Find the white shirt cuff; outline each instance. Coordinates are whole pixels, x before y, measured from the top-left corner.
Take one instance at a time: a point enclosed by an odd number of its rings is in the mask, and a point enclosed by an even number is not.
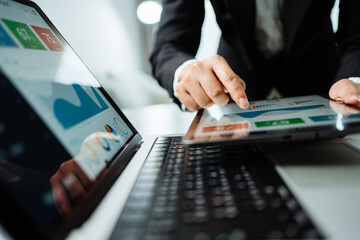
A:
[[[177,68],[174,75],[173,86],[173,90],[174,96],[178,98],[176,91],[176,87],[179,79],[179,76],[182,70],[189,65],[193,63],[198,62],[194,59],[191,59],[184,62],[184,63]]]
[[[359,83],[360,85],[360,77],[349,77],[348,79],[356,83]]]

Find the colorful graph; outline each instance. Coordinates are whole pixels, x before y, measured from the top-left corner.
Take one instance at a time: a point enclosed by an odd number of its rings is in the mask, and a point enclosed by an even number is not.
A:
[[[102,98],[99,95],[96,90],[92,87],[90,87],[92,91],[100,105],[100,106],[91,98],[81,86],[77,84],[73,84],[72,87],[76,94],[80,103],[79,107],[75,104],[64,99],[55,99],[53,108],[55,116],[65,129],[72,127],[77,124],[90,118],[95,115],[96,115],[109,108]]]
[[[117,133],[110,125],[106,124],[105,126],[105,130],[109,133],[113,141],[115,141],[117,143],[121,142],[120,141]]]
[[[295,107],[276,109],[272,109],[260,111],[247,112],[241,113],[236,113],[234,114],[244,118],[254,118],[267,113],[271,112],[283,112],[283,114],[289,114],[289,112],[301,111],[306,110],[314,109],[318,108],[325,107],[325,105],[315,105],[311,106]],[[228,116],[232,115],[231,113],[230,115],[226,115]],[[281,113],[277,113],[279,114]]]
[[[96,138],[96,140],[101,147],[107,151],[110,151],[111,149],[109,142],[105,139],[100,136],[100,133],[97,132],[95,136]]]

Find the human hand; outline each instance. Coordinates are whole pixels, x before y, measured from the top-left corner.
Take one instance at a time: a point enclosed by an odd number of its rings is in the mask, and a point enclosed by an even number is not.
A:
[[[340,80],[334,84],[332,86],[329,92],[329,94],[330,98],[336,101],[343,102],[343,103],[360,107],[360,84],[352,81],[348,79],[344,79]]]
[[[72,159],[61,164],[57,172],[51,177],[50,181],[52,188],[55,206],[58,211],[63,218],[66,219],[72,215],[74,208],[79,201],[85,197],[95,183],[95,181],[91,181],[82,170],[79,166],[74,159]]]
[[[176,88],[176,92],[181,103],[185,105],[190,111],[194,111],[203,108],[209,107],[215,103],[221,106],[228,104],[229,98],[226,93],[229,92],[232,99],[242,108],[247,108],[249,104],[245,92],[246,84],[239,76],[234,73],[224,58],[218,55],[215,55],[202,61],[191,64],[183,69],[180,74]]]
[[[357,107],[353,105],[348,105],[331,100],[329,100],[329,104],[332,110],[333,110],[337,113],[345,116],[349,116],[354,114],[358,114],[360,111],[359,107]]]

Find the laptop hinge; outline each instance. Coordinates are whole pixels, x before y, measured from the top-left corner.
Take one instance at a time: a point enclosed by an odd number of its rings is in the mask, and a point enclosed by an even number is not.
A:
[[[144,142],[145,141],[140,141],[140,142],[136,148],[134,149],[133,154],[134,156],[136,153],[141,147]]]

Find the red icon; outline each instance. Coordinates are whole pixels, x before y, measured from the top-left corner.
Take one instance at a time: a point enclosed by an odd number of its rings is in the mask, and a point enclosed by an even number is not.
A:
[[[32,26],[32,27],[38,35],[51,51],[56,51],[60,52],[64,51],[64,49],[60,42],[58,40],[50,30],[51,29],[41,28],[43,27]]]

